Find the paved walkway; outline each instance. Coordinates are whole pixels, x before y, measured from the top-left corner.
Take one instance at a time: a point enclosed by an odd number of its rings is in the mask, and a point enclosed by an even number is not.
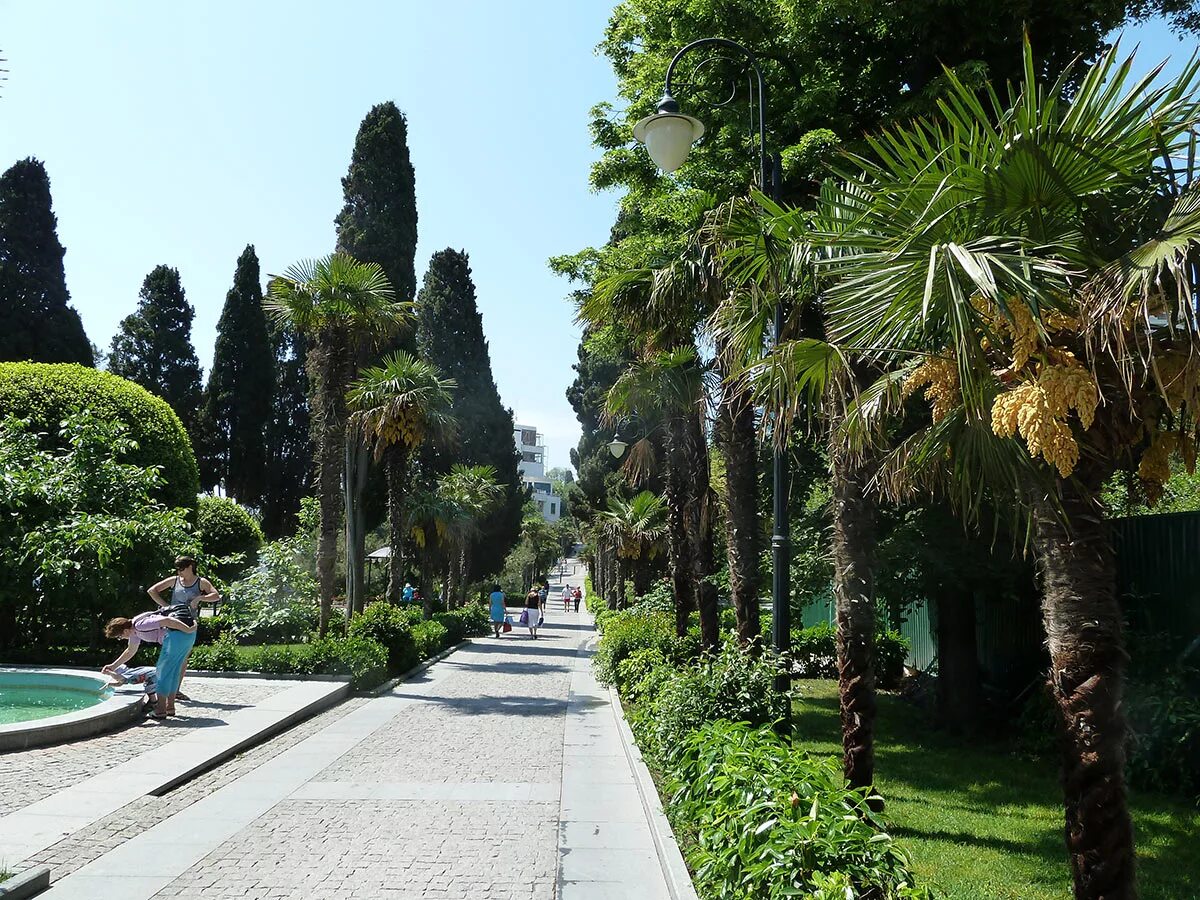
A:
[[[350,705],[350,709],[229,781],[216,772],[180,790],[189,790],[211,777],[213,789],[55,883],[45,897],[136,900],[155,898],[355,900],[362,898],[508,900],[591,900],[595,898],[664,900],[668,895],[607,694],[591,677],[588,644],[595,635],[587,612],[564,613],[551,602],[540,638],[533,642],[521,628],[502,638],[477,640],[384,696]],[[568,584],[582,583],[580,568]]]

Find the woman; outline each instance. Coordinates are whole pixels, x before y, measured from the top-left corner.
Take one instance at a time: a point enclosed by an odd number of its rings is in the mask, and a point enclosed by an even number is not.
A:
[[[194,616],[199,617],[200,604],[204,602],[215,603],[220,601],[220,595],[208,580],[198,577],[195,558],[182,556],[175,559],[175,575],[167,577],[147,589],[147,593],[158,606],[162,607],[186,604],[191,607]],[[159,592],[171,588],[170,601],[163,599]],[[187,667],[185,658],[180,674],[180,682]],[[179,691],[177,699],[186,700],[190,699]]]
[[[506,615],[506,609],[505,596],[498,584],[493,584],[489,599],[490,599],[490,617],[496,639],[500,637],[502,627],[504,623]]]
[[[173,616],[166,616],[161,620],[164,630],[161,649],[156,668],[157,701],[152,718],[161,719],[175,715],[175,703],[187,658],[195,642],[197,625],[194,619],[190,625]]]
[[[532,639],[537,639],[537,632],[541,610],[541,604],[542,602],[539,591],[531,588],[526,597],[525,603],[527,620],[526,624],[529,629]]]

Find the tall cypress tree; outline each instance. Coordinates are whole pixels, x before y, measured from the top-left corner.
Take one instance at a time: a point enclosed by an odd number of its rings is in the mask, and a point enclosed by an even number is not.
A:
[[[270,340],[263,303],[259,264],[254,247],[248,244],[238,260],[232,288],[228,291],[217,329],[212,367],[204,399],[204,420],[207,433],[207,485],[223,482],[228,493],[243,504],[258,506],[262,500],[266,467],[266,432],[271,411],[273,385],[274,349]]]
[[[415,257],[417,238],[417,215],[414,172],[408,149],[406,118],[392,101],[374,105],[363,120],[357,134],[349,170],[343,180],[344,206],[336,218],[337,248],[361,261],[379,263],[393,287],[397,301],[412,301],[416,290]]]
[[[178,270],[160,264],[146,276],[140,293],[137,311],[123,319],[112,341],[108,364],[109,371],[135,382],[161,397],[172,407],[195,440],[201,395],[200,367],[190,338],[195,309],[186,301]]]
[[[506,489],[505,503],[485,522],[474,551],[471,580],[477,580],[499,571],[509,551],[519,541],[522,512],[525,496],[518,470],[518,456],[513,437],[512,411],[504,408],[494,381],[467,253],[448,248],[433,255],[417,300],[417,342],[419,355],[456,381],[453,414],[462,425],[457,441],[451,448],[431,448],[426,458],[433,471],[446,472],[455,463],[495,465],[499,481]]]
[[[91,346],[76,310],[70,305],[63,263],[65,251],[57,236],[57,221],[53,212],[49,179],[42,163],[31,157],[16,163],[0,176],[0,323],[0,361],[72,362],[93,367]]]
[[[262,500],[262,528],[268,537],[274,538],[293,532],[302,498],[310,493],[314,468],[310,429],[309,384],[305,366],[307,343],[304,336],[276,323],[270,333],[275,373],[270,418],[266,428],[266,471]]]

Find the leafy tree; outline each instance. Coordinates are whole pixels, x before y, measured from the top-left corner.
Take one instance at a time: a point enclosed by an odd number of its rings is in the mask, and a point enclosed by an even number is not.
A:
[[[488,465],[470,465],[457,464],[438,481],[438,491],[451,513],[446,523],[446,535],[448,539],[448,563],[446,583],[446,596],[449,606],[463,605],[465,601],[473,546],[481,537],[483,521],[505,500],[504,487],[496,481],[496,469]]]
[[[301,508],[301,500],[310,494],[313,472],[313,450],[309,404],[309,384],[305,364],[308,342],[304,334],[287,325],[276,322],[271,324],[270,335],[274,374],[270,413],[265,429],[266,470],[262,498],[262,528],[267,536],[277,538],[292,532]]]
[[[49,178],[42,163],[31,157],[16,163],[0,176],[0,319],[5,323],[0,332],[0,361],[74,362],[87,366],[93,366],[91,347],[78,314],[70,304],[63,264],[65,251],[57,236],[57,220],[52,210]]]
[[[325,635],[336,589],[335,570],[339,524],[353,494],[347,484],[343,495],[343,477],[348,449],[346,437],[347,408],[345,395],[357,371],[362,346],[394,332],[407,310],[393,301],[393,293],[381,268],[375,263],[361,263],[344,254],[336,253],[326,258],[299,262],[271,280],[266,307],[278,322],[308,336],[307,367],[311,393],[310,405],[317,458],[316,484],[320,503],[320,518],[317,565],[321,599],[319,630]]]
[[[379,365],[366,369],[350,389],[348,403],[356,424],[362,431],[367,441],[374,444],[376,458],[384,460],[387,477],[389,542],[390,546],[388,596],[390,602],[399,604],[404,582],[404,551],[406,532],[404,504],[411,456],[428,437],[446,439],[458,430],[451,413],[455,384],[452,379],[442,379],[435,367],[403,351],[395,351]]]
[[[498,571],[519,537],[525,493],[519,474],[511,411],[503,407],[494,380],[467,254],[447,248],[433,255],[417,300],[417,337],[419,354],[457,384],[452,416],[464,425],[453,447],[431,445],[424,457],[430,472],[446,474],[455,463],[493,466],[505,500],[483,523],[470,555],[474,561],[468,580],[478,580]]]
[[[174,555],[196,549],[184,508],[169,508],[154,497],[162,486],[159,470],[129,462],[137,447],[126,424],[83,413],[69,415],[62,424],[63,446],[46,448],[24,420],[8,417],[0,425],[0,535],[0,569],[6,573],[0,588],[0,647],[80,643],[95,645],[104,617],[129,612],[129,599],[162,572]]]
[[[140,292],[137,311],[122,320],[118,333],[113,337],[108,364],[109,371],[138,384],[167,401],[183,423],[189,434],[195,436],[201,397],[200,367],[190,338],[195,309],[187,302],[178,270],[161,264],[147,275]]]
[[[197,503],[197,535],[203,555],[207,560],[216,561],[215,572],[224,581],[228,582],[240,577],[256,563],[258,551],[264,539],[261,528],[249,511],[230,498],[202,494]]]
[[[666,534],[666,506],[661,498],[648,491],[642,491],[629,500],[614,499],[609,509],[599,517],[604,534],[616,551],[616,608],[624,608],[625,601],[626,564],[631,565],[636,594],[640,596],[649,590],[646,564],[662,550],[661,544]]]
[[[261,505],[266,478],[266,440],[274,386],[274,356],[263,306],[258,261],[253,245],[248,245],[238,259],[233,286],[227,294],[217,329],[212,367],[204,399],[204,415],[210,464],[208,487],[222,482],[229,495],[246,505]]]

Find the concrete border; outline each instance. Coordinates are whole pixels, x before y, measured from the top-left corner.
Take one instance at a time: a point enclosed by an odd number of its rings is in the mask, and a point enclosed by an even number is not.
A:
[[[610,686],[609,696],[613,714],[650,828],[654,845],[672,900],[698,900],[698,895],[670,824],[663,810],[657,788],[637,746],[625,717],[617,692]]]
[[[108,699],[76,711],[4,725],[0,725],[0,752],[19,751],[91,737],[110,731],[139,718],[144,693],[140,685],[129,691],[116,690],[107,677],[99,675],[93,670],[83,673],[63,668],[2,666],[0,674],[39,674],[96,682],[99,690],[114,688],[113,695]]]
[[[387,681],[375,688],[362,692],[362,696],[378,697],[393,689],[398,685],[408,680],[472,642],[471,638],[467,638],[462,641],[444,650],[424,661],[398,676]]]
[[[36,895],[49,887],[51,870],[49,866],[38,866],[15,874],[7,880],[0,883],[0,898],[7,900],[25,900]]]

